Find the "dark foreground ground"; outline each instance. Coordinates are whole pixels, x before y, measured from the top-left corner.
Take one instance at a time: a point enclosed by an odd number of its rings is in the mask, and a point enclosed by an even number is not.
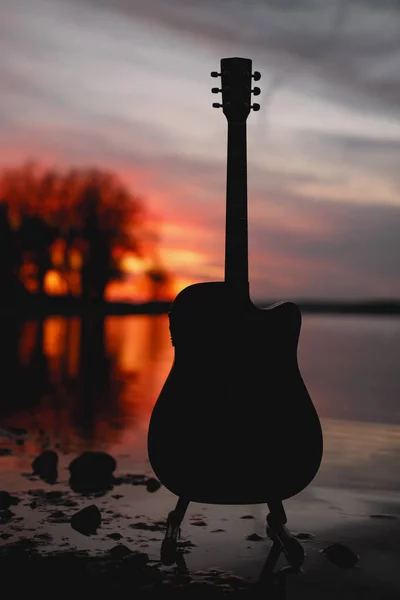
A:
[[[265,530],[266,505],[216,506],[191,503],[183,523],[180,541],[181,560],[168,568],[160,563],[160,551],[168,512],[175,506],[176,497],[157,482],[145,455],[140,455],[141,441],[131,455],[116,453],[101,461],[99,489],[87,488],[95,463],[84,469],[83,478],[76,478],[71,465],[82,460],[79,454],[59,455],[56,473],[52,472],[51,460],[48,475],[33,473],[35,458],[30,449],[28,433],[22,446],[17,434],[2,429],[3,442],[0,446],[0,582],[4,597],[27,594],[41,598],[68,597],[157,597],[207,598],[242,597],[296,600],[399,600],[400,593],[400,491],[393,481],[391,490],[384,470],[388,464],[387,454],[375,452],[383,457],[381,479],[381,489],[370,486],[361,466],[344,478],[342,465],[339,471],[328,467],[340,449],[327,444],[325,465],[312,484],[301,493],[284,503],[290,530],[300,539],[306,554],[302,573],[287,575],[285,588],[269,589],[257,587],[257,581],[271,546]],[[353,553],[355,560],[349,565],[345,555],[326,552],[337,544],[343,545]],[[340,437],[348,461],[354,430],[350,439]],[[281,556],[277,568],[288,565]],[[327,442],[332,437],[326,422]],[[333,424],[344,432],[345,424]],[[397,439],[398,431],[394,427],[392,433]],[[385,440],[390,436],[385,428]]]
[[[289,575],[283,588],[261,588],[241,577],[217,568],[200,571],[191,571],[176,567],[167,569],[149,558],[148,554],[117,543],[110,551],[94,556],[84,551],[60,550],[40,555],[40,546],[46,541],[38,539],[34,542],[26,540],[4,545],[0,554],[1,584],[3,589],[7,589],[14,594],[34,594],[41,598],[51,598],[55,596],[102,597],[118,594],[122,597],[177,598],[198,598],[250,597],[278,599],[288,598],[299,599],[361,599],[365,600],[380,599],[394,600],[399,598],[399,588],[393,581],[394,573],[398,569],[400,554],[398,548],[399,538],[381,534],[358,540],[357,548],[364,547],[365,551],[361,556],[361,564],[347,570],[340,569],[327,561],[317,564],[312,560],[300,575]],[[355,542],[360,532],[353,531],[352,536]]]
[[[164,535],[166,511],[150,508],[169,498],[169,508],[173,507],[173,498],[163,487],[150,494],[141,482],[149,481],[145,475],[125,475],[120,483],[103,494],[83,494],[69,489],[62,482],[50,485],[32,476],[12,494],[14,504],[0,512],[0,579],[2,588],[19,597],[24,593],[42,598],[67,597],[108,597],[113,593],[125,597],[169,597],[196,598],[251,597],[276,599],[343,600],[394,600],[400,598],[400,504],[366,494],[354,494],[344,490],[332,497],[330,502],[309,496],[304,504],[295,500],[287,503],[290,529],[302,542],[306,555],[302,573],[287,575],[285,586],[278,588],[257,587],[257,581],[272,542],[265,536],[264,517],[250,507],[203,507],[195,504],[185,518],[179,543],[181,558],[178,564],[166,568],[159,560],[161,543]],[[343,564],[340,555],[326,556],[326,550],[337,544],[343,545],[357,557],[352,565]],[[89,513],[82,523],[75,523],[76,518],[83,510]],[[281,568],[288,564],[282,556],[276,567]],[[100,524],[93,523],[99,516]],[[327,498],[331,490],[325,490]]]

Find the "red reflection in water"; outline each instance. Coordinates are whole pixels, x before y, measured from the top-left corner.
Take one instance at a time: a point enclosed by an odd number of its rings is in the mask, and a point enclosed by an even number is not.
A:
[[[15,374],[12,396],[1,403],[0,428],[11,426],[25,428],[30,434],[20,452],[36,453],[45,447],[58,449],[61,453],[76,453],[88,449],[108,449],[117,445],[120,453],[129,453],[139,433],[146,430],[152,408],[172,364],[172,348],[170,343],[167,316],[139,316],[122,317],[111,316],[104,319],[86,318],[47,317],[42,323],[30,321],[14,328],[13,334],[18,337],[15,356],[10,356]],[[10,446],[10,442],[1,439],[1,446]]]

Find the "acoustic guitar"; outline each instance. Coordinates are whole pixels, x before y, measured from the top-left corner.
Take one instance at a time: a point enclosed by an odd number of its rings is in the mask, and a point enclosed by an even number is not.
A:
[[[251,109],[258,110],[259,104],[251,104],[251,94],[259,95],[259,88],[251,89],[252,81],[261,78],[257,71],[252,74],[252,60],[237,57],[221,59],[221,73],[211,72],[212,77],[221,77],[221,89],[213,88],[214,93],[222,92],[222,104],[214,103],[213,107],[221,107],[228,123],[225,258],[225,281],[190,285],[176,296],[169,313],[171,340],[174,347],[173,365],[152,412],[148,434],[148,453],[153,470],[163,485],[176,495],[189,501],[214,504],[251,504],[279,502],[297,494],[312,481],[320,466],[324,449],[320,422],[299,370],[297,359],[297,349],[301,325],[301,312],[293,302],[281,302],[262,309],[252,303],[249,292],[248,253],[246,122]]]

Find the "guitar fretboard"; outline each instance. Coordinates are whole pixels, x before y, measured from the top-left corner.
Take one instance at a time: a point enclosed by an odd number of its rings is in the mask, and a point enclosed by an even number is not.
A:
[[[249,283],[248,270],[248,224],[247,201],[247,159],[246,136],[246,121],[242,122],[228,122],[227,164],[226,209],[225,270],[225,281],[233,287],[240,294],[248,296]]]

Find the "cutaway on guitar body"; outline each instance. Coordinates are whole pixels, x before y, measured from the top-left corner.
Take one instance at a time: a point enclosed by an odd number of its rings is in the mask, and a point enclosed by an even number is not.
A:
[[[297,363],[297,346],[301,323],[300,312],[294,303],[280,303],[270,308],[260,309],[250,302],[239,301],[226,283],[195,284],[185,289],[177,296],[170,313],[170,328],[175,351],[174,363],[152,414],[149,431],[149,457],[155,473],[171,492],[198,502],[220,504],[246,504],[267,502],[275,497],[283,499],[296,494],[309,484],[318,470],[322,454],[322,435],[318,418],[299,371]]]

